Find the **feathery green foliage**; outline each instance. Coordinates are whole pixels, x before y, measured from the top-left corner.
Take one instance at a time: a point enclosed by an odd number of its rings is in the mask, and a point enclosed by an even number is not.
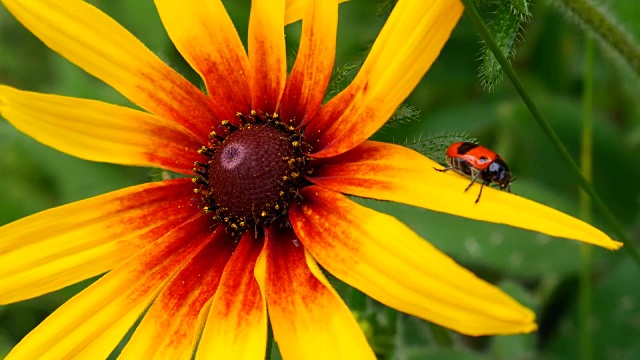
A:
[[[530,16],[528,0],[510,0],[499,2],[493,13],[489,28],[491,33],[505,56],[511,58],[515,56],[515,47],[521,34],[522,28],[522,24],[528,20]],[[485,45],[482,50],[482,64],[479,69],[479,74],[481,81],[485,88],[491,91],[495,85],[501,81],[503,73],[502,68],[489,48]]]

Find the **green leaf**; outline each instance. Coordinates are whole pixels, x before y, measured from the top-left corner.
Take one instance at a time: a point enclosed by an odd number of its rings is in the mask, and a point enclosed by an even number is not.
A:
[[[593,359],[623,360],[636,358],[640,352],[640,343],[638,336],[640,332],[640,289],[637,265],[629,258],[617,252],[616,257],[618,261],[617,266],[608,269],[606,276],[599,281],[595,279],[596,283],[593,289],[593,320],[594,326]],[[553,335],[551,343],[544,352],[548,354],[554,354],[555,358],[566,359],[577,358],[579,350],[577,346],[579,334],[577,324],[578,308],[576,303],[570,307],[570,316],[564,317]]]
[[[494,359],[531,359],[535,358],[537,341],[537,336],[534,332],[530,334],[521,334],[505,336],[496,336],[491,338],[490,343],[490,351]],[[499,284],[500,288],[512,296],[518,301],[531,309],[535,312],[539,312],[537,308],[536,300],[530,292],[518,283],[511,281],[507,281]]]

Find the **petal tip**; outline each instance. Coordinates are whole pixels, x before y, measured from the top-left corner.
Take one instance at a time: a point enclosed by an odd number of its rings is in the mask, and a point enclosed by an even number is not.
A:
[[[534,312],[527,308],[519,315],[521,315],[519,319],[512,319],[509,325],[505,325],[500,329],[495,329],[472,335],[475,336],[500,335],[507,335],[528,334],[534,332],[538,330],[538,326],[536,322],[536,316]]]
[[[505,329],[504,335],[517,334],[526,334],[531,333],[538,330],[538,326],[536,322],[536,315],[531,309],[524,307],[520,319],[514,321],[512,327]]]
[[[535,318],[533,318],[531,323],[526,324],[522,329],[521,333],[524,334],[528,334],[534,332],[538,330],[538,326],[536,322],[535,323]]]
[[[617,250],[623,246],[624,244],[624,243],[613,240],[610,240],[606,245],[602,245],[604,246],[608,249],[613,250]]]

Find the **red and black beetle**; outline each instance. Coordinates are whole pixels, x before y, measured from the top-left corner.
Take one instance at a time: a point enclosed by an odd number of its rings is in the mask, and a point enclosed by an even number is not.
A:
[[[505,161],[495,152],[480,145],[467,142],[456,142],[448,147],[446,154],[446,162],[449,167],[442,169],[434,169],[441,172],[452,170],[471,179],[471,183],[464,189],[465,193],[478,179],[482,181],[479,194],[475,202],[478,203],[482,194],[482,190],[485,185],[497,184],[501,190],[505,190],[511,192],[510,185],[516,178],[511,175],[509,168]]]

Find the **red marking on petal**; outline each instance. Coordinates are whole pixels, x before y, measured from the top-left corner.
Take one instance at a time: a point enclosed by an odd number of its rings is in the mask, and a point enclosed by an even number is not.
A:
[[[267,241],[261,257],[258,261],[261,267],[256,267],[259,282],[264,273],[265,282],[263,290],[266,294],[269,312],[275,340],[277,341],[283,358],[288,359],[326,358],[332,355],[338,358],[361,359],[375,359],[374,355],[352,314],[329,283],[316,263],[306,251],[291,229],[279,229],[272,227],[267,232]]]
[[[304,122],[318,110],[323,101],[333,68],[335,53],[338,11],[337,2],[314,0],[306,3],[300,47],[295,63],[286,84],[281,105],[281,118],[295,127]]]
[[[130,356],[134,358],[152,358],[156,355],[172,359],[188,357],[192,354],[200,331],[199,321],[203,310],[216,292],[223,270],[229,259],[235,246],[233,239],[229,238],[225,231],[223,226],[218,226],[213,234],[209,236],[206,245],[186,263],[157,298],[145,316],[123,352],[123,356]]]
[[[307,123],[307,127],[305,130],[305,136],[308,142],[314,149],[313,153],[317,153],[323,150],[330,145],[331,138],[326,136],[325,133],[334,123],[342,120],[342,115],[350,108],[359,92],[353,86],[344,90],[333,98],[318,111]]]
[[[253,239],[253,235],[248,232],[243,235],[233,255],[226,266],[212,305],[198,348],[197,359],[221,358],[232,359],[250,359],[264,357],[266,345],[267,331],[267,321],[266,304],[254,275],[254,269],[257,258],[263,248],[263,239]]]
[[[251,288],[251,291],[259,291],[257,284],[253,278],[253,270],[257,258],[263,247],[263,239],[255,239],[248,231],[243,236],[234,253],[234,257],[227,265],[224,272],[225,289],[219,289],[222,291],[234,289],[234,292],[241,296],[241,292],[236,289],[247,289]],[[220,296],[216,303],[216,307],[221,307],[223,313],[230,313],[238,304],[237,300],[228,296]],[[249,313],[253,312],[258,304],[263,304],[259,297],[246,298],[241,303],[238,313]],[[252,275],[249,278],[245,275],[248,273]]]
[[[204,145],[208,142],[208,135],[215,125],[219,124],[223,119],[216,115],[212,101],[203,93],[197,90],[189,82],[185,81],[172,89],[165,92],[154,93],[142,88],[138,89],[141,93],[145,93],[146,97],[154,103],[153,113],[175,121],[179,125],[184,127],[193,137],[197,139]],[[147,81],[152,82],[157,80],[151,75],[147,75]]]
[[[302,301],[303,302],[311,302],[316,297],[316,293],[325,289],[324,285],[314,277],[307,267],[305,257],[304,249],[294,233],[291,231],[284,231],[273,228],[268,231],[268,261],[267,272],[268,300],[269,304],[277,302],[279,311],[285,312],[288,315],[292,316],[298,311],[295,307],[295,299],[285,295],[294,292],[297,286],[304,285],[304,291],[295,291]]]

